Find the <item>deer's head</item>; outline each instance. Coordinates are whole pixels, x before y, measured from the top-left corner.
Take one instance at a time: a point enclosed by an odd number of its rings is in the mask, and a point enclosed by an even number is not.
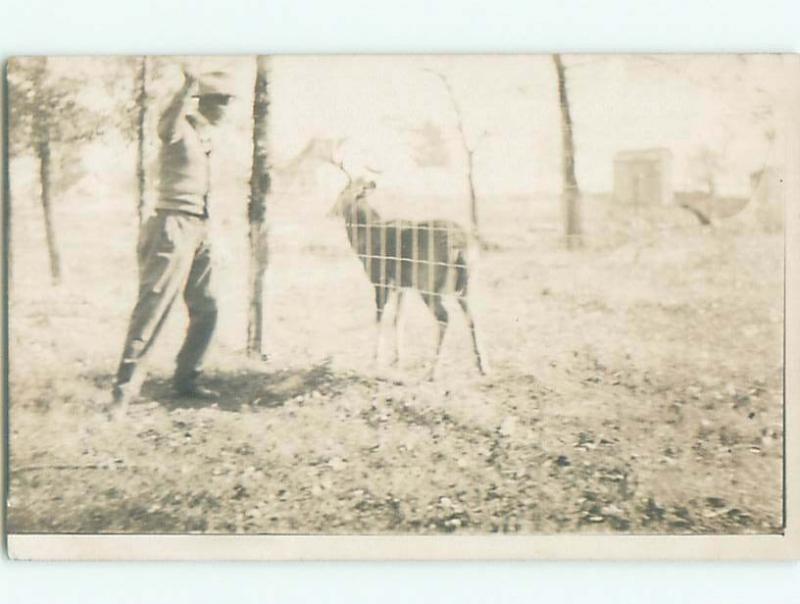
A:
[[[343,216],[349,209],[357,206],[364,201],[368,192],[376,188],[376,184],[374,181],[359,177],[349,183],[341,192],[337,198],[337,200],[329,212],[329,216]]]
[[[328,213],[328,216],[342,216],[352,208],[364,203],[368,192],[376,188],[376,184],[374,180],[362,177],[353,178],[349,172],[344,167],[342,162],[332,162],[344,173],[348,180],[347,184],[338,196],[336,201]]]

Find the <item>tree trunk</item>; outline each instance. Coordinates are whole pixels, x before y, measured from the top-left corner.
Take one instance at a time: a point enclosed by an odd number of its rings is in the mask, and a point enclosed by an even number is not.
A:
[[[267,197],[270,187],[270,180],[268,160],[267,123],[269,102],[267,74],[267,57],[257,57],[253,112],[253,152],[248,211],[250,256],[249,281],[250,298],[248,314],[247,351],[250,356],[263,356],[263,305],[265,272],[268,264],[267,226],[266,221]]]
[[[486,245],[480,235],[478,224],[478,215],[476,194],[474,184],[474,156],[475,148],[469,144],[467,138],[464,126],[464,120],[462,111],[450,82],[444,74],[434,70],[428,70],[441,80],[446,90],[451,103],[456,120],[457,127],[460,137],[460,141],[467,160],[467,177],[470,199],[470,210],[471,232],[474,238],[484,246]]]
[[[479,232],[477,206],[477,201],[475,192],[473,176],[474,156],[474,150],[465,147],[468,160],[468,174],[467,172],[470,197],[470,215],[472,230],[473,234],[478,241],[481,241]]]
[[[61,280],[61,261],[54,226],[51,199],[51,145],[50,141],[49,104],[45,89],[45,82],[47,71],[47,58],[43,56],[34,75],[35,87],[34,99],[36,107],[33,116],[33,138],[35,153],[39,163],[40,191],[40,200],[42,207],[47,249],[49,257],[52,284],[57,285]]]
[[[137,215],[141,225],[143,222],[147,211],[146,206],[146,182],[144,140],[145,132],[146,110],[147,92],[146,88],[147,66],[147,57],[142,57],[139,62],[136,81],[137,133],[137,151],[136,168],[137,190]]]
[[[36,153],[39,160],[39,170],[41,190],[41,201],[43,212],[46,240],[50,262],[51,276],[53,284],[59,284],[61,279],[61,262],[53,223],[52,210],[50,195],[50,146],[48,141],[44,140],[37,145]]]
[[[562,199],[564,208],[566,244],[569,250],[581,246],[581,226],[579,208],[580,195],[575,170],[575,153],[572,122],[567,91],[565,69],[559,54],[553,54],[553,60],[557,71],[559,99],[561,114],[562,150],[562,160],[563,182]]]

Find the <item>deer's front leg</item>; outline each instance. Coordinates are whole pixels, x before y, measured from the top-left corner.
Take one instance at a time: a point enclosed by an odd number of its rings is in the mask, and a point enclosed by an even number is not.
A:
[[[401,312],[401,304],[403,296],[402,290],[398,289],[396,291],[395,302],[394,319],[393,323],[394,327],[394,357],[392,361],[392,365],[399,366],[401,361],[402,347],[402,335]]]

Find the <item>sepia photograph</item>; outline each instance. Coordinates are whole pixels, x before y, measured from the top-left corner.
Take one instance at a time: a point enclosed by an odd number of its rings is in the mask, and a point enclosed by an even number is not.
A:
[[[795,207],[800,78],[798,55],[405,55],[17,57],[5,69],[7,177],[4,210],[7,274],[7,532],[11,535],[126,535],[443,537],[534,536],[781,536],[787,530],[785,380],[786,208]]]

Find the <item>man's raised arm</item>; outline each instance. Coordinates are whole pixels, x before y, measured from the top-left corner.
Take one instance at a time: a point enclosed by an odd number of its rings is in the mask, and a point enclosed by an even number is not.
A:
[[[158,132],[160,139],[164,142],[168,142],[172,141],[179,121],[184,118],[187,112],[195,86],[197,79],[188,69],[184,68],[183,72],[184,76],[184,83],[180,90],[174,96],[160,118],[158,126]]]

